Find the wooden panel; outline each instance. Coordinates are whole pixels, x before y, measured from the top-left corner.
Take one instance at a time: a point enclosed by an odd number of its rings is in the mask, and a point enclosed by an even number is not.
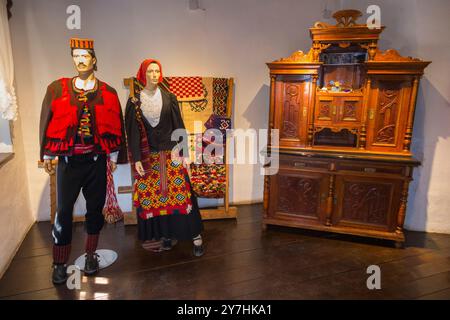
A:
[[[349,226],[359,228],[376,229],[388,231],[394,231],[396,224],[396,218],[399,206],[401,190],[401,181],[382,178],[351,176],[338,176],[336,182],[336,187],[335,210],[332,221],[333,225],[344,226]]]
[[[309,222],[314,221],[319,222],[324,220],[324,206],[328,192],[328,177],[326,174],[306,172],[300,172],[293,170],[281,169],[276,176],[271,178],[271,191],[269,216],[298,222],[303,220]]]
[[[367,150],[390,152],[401,152],[403,148],[404,136],[405,135],[411,91],[411,82],[407,81],[388,81],[381,80],[373,82],[369,105],[369,118],[368,139]]]

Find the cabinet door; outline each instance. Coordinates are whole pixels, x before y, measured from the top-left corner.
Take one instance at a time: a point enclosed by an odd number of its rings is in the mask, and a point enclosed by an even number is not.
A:
[[[369,117],[367,135],[367,150],[390,152],[399,152],[403,150],[403,146],[411,97],[411,89],[412,81],[378,80],[374,80],[370,89],[369,106]]]
[[[314,124],[317,126],[332,126],[337,111],[335,107],[335,102],[333,97],[327,96],[318,96],[316,102],[314,116]]]
[[[296,170],[280,169],[279,173],[275,176],[271,178],[271,184],[270,207],[269,214],[270,218],[274,218],[286,220],[291,220],[298,223],[318,223],[323,224],[324,218],[324,207],[326,203],[329,177],[327,174],[311,172],[304,172],[300,170]]]
[[[274,103],[275,107],[274,129],[280,129],[280,147],[301,147],[306,145],[307,135],[307,119],[309,107],[311,80],[310,76],[280,76],[275,83],[275,99]]]
[[[398,179],[389,179],[378,177],[343,175],[345,176],[338,176],[336,180],[335,205],[332,220],[333,225],[342,227],[346,226],[351,227],[388,231],[394,231],[397,222],[396,218],[400,202],[402,180]]]
[[[362,97],[338,97],[335,102],[337,108],[337,112],[335,120],[336,124],[342,125],[346,125],[359,127],[361,125],[362,103]]]

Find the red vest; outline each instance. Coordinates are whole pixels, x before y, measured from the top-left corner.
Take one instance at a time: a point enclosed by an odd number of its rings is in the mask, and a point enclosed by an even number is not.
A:
[[[46,131],[46,135],[45,154],[56,155],[70,155],[74,145],[78,127],[80,122],[81,110],[78,106],[71,104],[71,96],[69,89],[71,82],[69,78],[64,78],[59,81],[62,89],[62,95],[52,101],[51,105],[52,117],[49,122]],[[116,93],[108,90],[105,83],[100,82],[100,92],[103,104],[94,105],[92,114],[93,134],[97,152],[104,153],[109,153],[118,150],[122,142],[122,130],[121,107]]]

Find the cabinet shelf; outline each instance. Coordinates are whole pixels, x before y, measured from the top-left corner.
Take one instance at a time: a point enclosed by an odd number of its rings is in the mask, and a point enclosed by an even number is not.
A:
[[[356,96],[361,97],[364,95],[362,91],[360,89],[356,91],[355,90],[351,92],[341,92],[325,91],[321,91],[320,88],[317,88],[316,93],[317,96],[325,96],[329,97],[338,96]]]

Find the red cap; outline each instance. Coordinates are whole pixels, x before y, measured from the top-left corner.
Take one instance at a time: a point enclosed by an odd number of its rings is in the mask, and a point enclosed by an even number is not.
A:
[[[70,41],[70,45],[71,49],[89,49],[93,50],[94,48],[94,41],[91,39],[85,39],[75,38],[71,38]]]

